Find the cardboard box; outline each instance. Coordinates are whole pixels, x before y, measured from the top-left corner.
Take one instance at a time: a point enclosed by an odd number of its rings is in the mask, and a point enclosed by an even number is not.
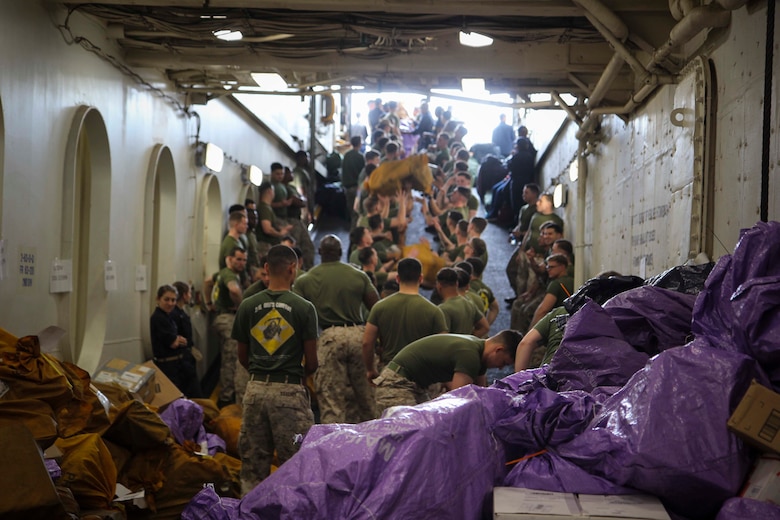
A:
[[[104,383],[115,382],[130,392],[135,398],[147,403],[151,403],[156,393],[156,385],[155,376],[158,371],[153,367],[131,363],[131,362],[116,358],[107,362],[93,377],[93,381]]]
[[[669,516],[662,504],[657,498],[647,495],[590,495],[541,491],[528,489],[505,487],[495,487],[494,492],[494,520],[571,520],[575,519],[604,520],[670,520]]]
[[[733,431],[741,436],[748,442],[762,449],[780,453],[780,398],[779,394],[760,384],[754,380],[728,421],[727,426]]]
[[[143,366],[155,370],[155,377],[154,388],[155,392],[153,397],[149,404],[157,408],[161,411],[165,406],[178,399],[184,397],[182,393],[160,369],[151,360],[144,363]]]
[[[754,465],[752,470],[740,495],[742,497],[770,503],[780,506],[780,457],[768,454],[759,458]]]
[[[581,510],[574,494],[568,493],[560,493],[519,488],[505,487],[495,487],[494,492],[494,520],[563,520],[579,518],[584,518]]]

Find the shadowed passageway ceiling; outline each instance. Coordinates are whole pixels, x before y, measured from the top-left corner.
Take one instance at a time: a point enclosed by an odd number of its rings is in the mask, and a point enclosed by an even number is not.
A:
[[[306,89],[316,85],[347,87],[360,86],[372,91],[427,91],[433,88],[460,88],[461,78],[483,77],[488,91],[512,93],[519,101],[536,92],[570,93],[582,99],[589,98],[607,69],[611,69],[609,81],[600,86],[600,104],[623,105],[647,79],[638,65],[648,66],[649,74],[672,75],[682,66],[671,52],[655,63],[652,55],[667,41],[676,21],[668,0],[534,0],[452,0],[446,1],[424,0],[298,0],[276,1],[229,0],[108,0],[101,3],[71,2],[64,4],[68,9],[90,16],[105,26],[107,35],[122,48],[124,61],[135,69],[152,68],[163,72],[180,92],[197,93],[211,98],[246,87],[258,87],[249,74],[255,72],[277,72],[294,88]],[[492,45],[480,48],[465,47],[458,42],[459,31],[474,31],[495,39]],[[604,27],[636,61],[616,60],[615,44],[604,37]],[[243,38],[237,41],[221,41],[213,33],[220,30],[241,31]]]

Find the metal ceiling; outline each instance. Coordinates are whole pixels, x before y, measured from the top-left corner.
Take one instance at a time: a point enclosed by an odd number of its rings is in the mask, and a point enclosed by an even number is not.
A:
[[[733,7],[693,0],[471,0],[298,0],[276,1],[229,0],[109,0],[99,3],[75,0],[64,6],[98,20],[122,49],[124,62],[134,69],[155,69],[163,72],[179,91],[211,98],[256,85],[251,78],[251,72],[279,72],[291,86],[303,91],[317,85],[346,87],[359,86],[371,91],[427,91],[433,88],[459,88],[461,77],[482,77],[491,92],[507,92],[522,100],[537,92],[569,93],[602,105],[625,106],[640,89],[670,81],[685,63],[674,51],[686,41],[672,41],[673,28],[678,28],[692,11],[707,10],[711,18],[700,29],[723,25],[722,15]],[[494,39],[493,46],[469,49],[457,43],[460,30],[480,32]],[[242,31],[243,40],[231,42],[219,40],[212,33],[223,29]]]

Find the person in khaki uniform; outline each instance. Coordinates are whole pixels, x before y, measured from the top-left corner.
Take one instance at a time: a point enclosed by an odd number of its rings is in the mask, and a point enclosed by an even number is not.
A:
[[[320,419],[322,423],[358,422],[373,419],[375,412],[373,389],[364,376],[365,368],[361,355],[361,342],[363,335],[365,318],[363,308],[371,309],[378,300],[379,296],[369,277],[357,268],[340,261],[342,254],[342,244],[336,235],[327,235],[321,240],[319,250],[322,262],[295,280],[294,291],[315,305],[322,331],[318,344],[320,367],[314,379],[320,410]]]
[[[300,441],[314,423],[308,392],[304,384],[306,376],[316,371],[318,363],[316,346],[317,336],[317,314],[312,304],[291,292],[290,288],[297,272],[297,256],[288,246],[276,245],[269,250],[265,265],[269,278],[269,288],[244,300],[238,309],[231,337],[236,341],[239,362],[251,373],[243,401],[243,415],[239,438],[239,448],[242,464],[240,476],[243,496],[270,474],[271,461],[275,450],[281,464],[297,453]]]

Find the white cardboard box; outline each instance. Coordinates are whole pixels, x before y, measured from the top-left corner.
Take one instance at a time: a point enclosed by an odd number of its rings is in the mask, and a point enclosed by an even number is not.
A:
[[[590,495],[541,491],[521,488],[498,487],[494,489],[494,520],[568,520],[577,519],[604,520],[669,520],[670,518],[660,501],[655,497],[647,495]]]
[[[769,454],[763,454],[756,462],[746,482],[743,490],[740,496],[764,502],[780,505],[780,457]]]
[[[574,494],[554,492],[508,487],[495,487],[494,492],[494,519],[499,520],[563,520],[575,518],[583,518],[582,512]]]
[[[156,392],[155,381],[155,368],[138,364],[135,364],[125,360],[115,358],[110,360],[97,371],[92,378],[95,382],[106,383],[114,382],[127,390],[135,397],[143,402],[150,403],[154,397]]]

